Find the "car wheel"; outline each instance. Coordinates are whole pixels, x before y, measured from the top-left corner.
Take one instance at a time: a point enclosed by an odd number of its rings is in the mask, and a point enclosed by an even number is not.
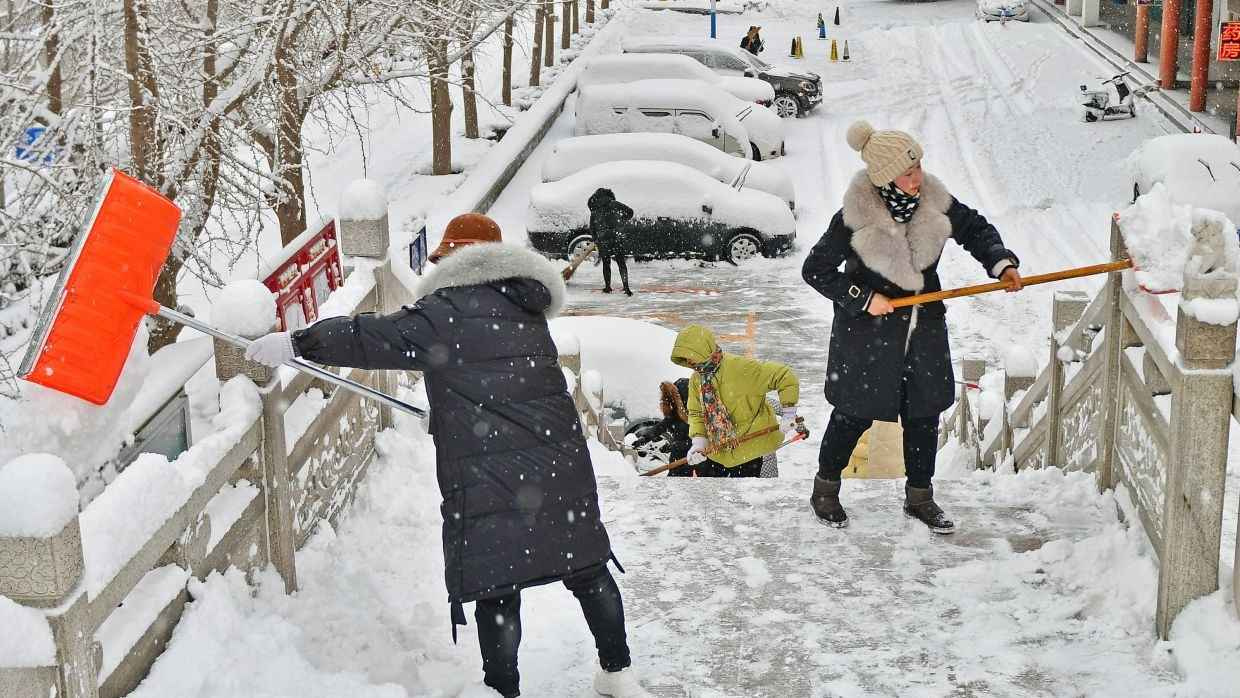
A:
[[[752,159],[755,161],[762,161],[762,154],[760,149],[756,144],[751,142],[751,149]]]
[[[775,112],[781,118],[794,118],[798,115],[799,109],[799,105],[797,99],[791,94],[784,92],[777,94],[772,105]]]
[[[726,248],[727,258],[734,263],[741,263],[762,255],[762,243],[758,237],[750,233],[738,233],[729,240]]]
[[[591,236],[587,235],[581,235],[574,238],[569,244],[566,251],[568,259],[572,260],[584,252],[587,247],[593,245],[593,240]],[[590,258],[597,258],[597,250],[590,252]]]

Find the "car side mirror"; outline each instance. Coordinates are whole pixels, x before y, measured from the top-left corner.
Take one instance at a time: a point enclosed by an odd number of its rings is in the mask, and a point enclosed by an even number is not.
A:
[[[721,134],[721,130],[719,126],[715,125],[712,130],[712,138],[719,138]]]

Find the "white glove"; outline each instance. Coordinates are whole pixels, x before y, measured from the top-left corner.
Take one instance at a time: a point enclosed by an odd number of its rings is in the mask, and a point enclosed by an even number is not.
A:
[[[693,437],[691,448],[687,455],[687,463],[690,465],[697,465],[703,463],[707,458],[705,451],[707,444],[707,438],[699,436]]]
[[[295,354],[289,332],[277,332],[268,334],[251,342],[247,348],[245,354],[246,359],[272,367],[276,367],[293,359]]]
[[[797,413],[797,406],[791,406],[789,407],[783,407],[780,411],[780,419],[779,428],[781,432],[787,432],[793,429],[795,425],[795,420]]]

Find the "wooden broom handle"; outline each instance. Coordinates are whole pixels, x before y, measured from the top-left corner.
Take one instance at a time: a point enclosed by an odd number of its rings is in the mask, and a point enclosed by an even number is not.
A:
[[[892,306],[896,308],[991,292],[1008,288],[1008,282],[1001,281],[891,299]],[[1122,271],[1133,266],[1131,259],[1126,259],[1107,263],[1076,268],[1051,273],[1022,277],[1022,286],[1029,286],[1053,282],[1061,280]]]
[[[640,474],[647,477],[660,474],[664,472],[684,466],[689,462],[686,457]],[[762,429],[746,436],[738,440],[738,444],[752,440],[779,430],[779,424]],[[712,449],[708,449],[703,453],[710,455],[719,451]]]

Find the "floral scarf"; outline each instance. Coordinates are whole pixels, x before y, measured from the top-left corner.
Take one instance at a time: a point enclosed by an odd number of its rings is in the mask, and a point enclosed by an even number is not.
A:
[[[895,183],[891,182],[885,186],[878,188],[879,193],[894,220],[899,223],[907,223],[913,216],[920,202],[919,195],[908,194],[899,188]]]
[[[717,349],[708,359],[694,368],[702,376],[701,389],[701,399],[704,413],[703,418],[709,448],[714,451],[735,449],[739,443],[734,425],[725,407],[719,398],[713,381],[722,362],[723,354],[721,350]]]

